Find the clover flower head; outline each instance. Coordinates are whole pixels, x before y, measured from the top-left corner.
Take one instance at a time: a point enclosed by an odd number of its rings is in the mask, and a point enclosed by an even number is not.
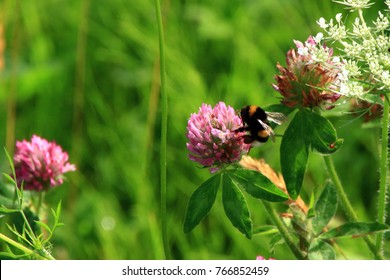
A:
[[[62,150],[62,148],[54,142],[48,142],[47,140],[35,135],[33,135],[30,141],[25,140],[16,142],[16,149],[14,157],[15,174],[19,187],[23,181],[24,183],[24,189],[38,191],[47,190],[51,187],[57,186],[63,183],[64,178],[63,174],[70,171],[75,171],[76,169],[75,165],[68,163],[68,154]]]
[[[333,56],[333,49],[329,48],[325,45],[321,45],[322,33],[314,37],[310,36],[305,43],[298,41],[294,41],[296,48],[288,51],[286,58],[286,67],[281,66],[278,62],[277,67],[281,74],[275,76],[276,83],[272,85],[283,97],[281,103],[289,107],[312,107],[323,106],[328,109],[332,108],[332,104],[341,96],[336,91],[339,80],[340,67],[341,63],[339,58]]]
[[[235,131],[243,125],[241,118],[237,115],[232,107],[228,106],[223,102],[219,102],[214,108],[206,104],[202,104],[198,112],[191,115],[187,127],[187,135],[188,141],[186,145],[190,153],[189,156],[190,160],[197,162],[206,167],[210,167],[210,171],[213,173],[217,171],[224,165],[234,163],[240,160],[241,156],[249,151],[250,145],[244,143],[243,137],[246,133]]]

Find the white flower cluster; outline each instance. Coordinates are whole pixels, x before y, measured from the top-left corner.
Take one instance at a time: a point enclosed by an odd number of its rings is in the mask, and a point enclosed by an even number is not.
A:
[[[320,18],[317,23],[318,23],[320,27],[324,29],[333,40],[341,40],[347,37],[347,32],[345,28],[345,27],[341,21],[342,15],[341,13],[340,13],[336,15],[335,20],[336,18],[336,22],[335,24],[331,18],[329,22],[326,22],[324,18]]]
[[[354,10],[368,8],[374,3],[370,3],[370,0],[345,0],[343,1],[335,1],[333,2],[339,3],[345,5],[351,9]]]
[[[363,16],[363,9],[368,8],[373,4],[368,0],[345,0],[336,2],[345,5],[352,10],[356,10],[358,15],[353,22],[351,28],[347,28],[340,12],[335,18],[328,21],[321,17],[317,22],[327,35],[326,39],[340,43],[341,58],[339,78],[340,82],[339,92],[346,96],[363,97],[365,93],[373,90],[390,90],[390,38],[388,32],[390,28],[389,11],[383,12],[379,11],[376,19],[370,25],[366,22]],[[390,10],[390,0],[386,0],[385,3]]]
[[[321,42],[324,35],[320,32],[314,37],[312,37],[307,41],[303,43],[294,40],[297,47],[297,51],[299,55],[306,57],[306,64],[315,64],[319,63],[323,64],[323,66],[327,67],[333,66],[340,63],[340,58],[336,56],[333,56],[333,49],[328,48],[326,45],[322,45]]]

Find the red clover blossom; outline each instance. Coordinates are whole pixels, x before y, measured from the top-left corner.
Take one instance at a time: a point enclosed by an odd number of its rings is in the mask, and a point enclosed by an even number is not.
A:
[[[187,126],[188,133],[187,134],[188,141],[186,145],[190,153],[189,156],[190,160],[197,162],[206,167],[210,167],[210,171],[213,173],[220,169],[222,165],[234,163],[240,160],[241,156],[249,151],[250,145],[244,143],[243,137],[246,132],[237,132],[235,131],[243,125],[241,118],[237,115],[232,107],[226,106],[224,102],[220,102],[213,108],[209,105],[203,104],[196,115],[192,113]]]
[[[278,62],[277,67],[281,74],[275,76],[276,84],[273,85],[274,89],[281,93],[283,97],[282,104],[293,108],[307,107],[311,108],[324,105],[328,105],[326,109],[332,108],[331,104],[337,101],[341,94],[336,93],[338,81],[339,67],[340,62],[337,57],[333,57],[333,51],[332,49],[318,43],[321,39],[321,33],[314,39],[311,35],[305,43],[294,41],[296,48],[288,51],[286,58],[286,67],[281,66]]]
[[[38,191],[47,190],[51,187],[59,185],[63,183],[63,173],[76,170],[75,165],[68,163],[68,154],[62,151],[62,148],[54,142],[49,142],[45,139],[38,137],[40,136],[33,135],[30,142],[25,140],[16,142],[16,151],[14,157],[15,172],[19,187],[24,181],[24,189]]]

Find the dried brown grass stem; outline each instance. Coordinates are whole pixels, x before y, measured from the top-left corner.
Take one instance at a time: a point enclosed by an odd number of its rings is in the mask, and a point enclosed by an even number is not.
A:
[[[243,168],[260,172],[260,173],[266,177],[274,184],[280,189],[287,194],[288,194],[284,180],[282,174],[276,172],[262,159],[257,160],[249,156],[243,156],[240,162],[240,164]],[[300,209],[301,209],[303,213],[307,214],[308,208],[303,200],[299,197],[295,200],[289,198],[286,202],[287,205],[296,205]]]

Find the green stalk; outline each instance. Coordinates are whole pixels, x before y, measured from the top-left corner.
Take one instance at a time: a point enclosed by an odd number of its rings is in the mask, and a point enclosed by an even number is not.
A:
[[[330,176],[336,188],[342,207],[346,214],[349,221],[352,222],[357,222],[358,218],[345,192],[337,173],[334,164],[333,160],[331,156],[323,156],[324,160]],[[374,244],[368,236],[363,237],[370,250],[374,255],[376,259],[383,259],[382,253],[379,253]]]
[[[347,216],[348,220],[353,221],[358,221],[358,218],[346,194],[344,190],[341,182],[336,171],[333,160],[331,156],[323,156],[324,160],[330,176],[332,180],[335,185],[337,192],[341,202],[341,205]]]
[[[20,213],[23,218],[25,226],[27,226],[27,230],[30,234],[30,236],[33,240],[34,238],[34,244],[38,239],[35,234],[31,227],[31,226],[23,210],[19,210]]]
[[[43,260],[49,259],[50,260],[54,260],[54,258],[49,254],[44,257],[34,251],[29,249],[21,244],[8,237],[1,233],[0,234],[0,239],[8,243],[22,251],[27,255],[30,255],[36,258],[36,259]]]
[[[45,195],[45,192],[42,191],[38,193],[38,200],[36,206],[35,204],[36,210],[36,212],[37,218],[38,216],[40,220],[40,213],[43,203]]]
[[[380,184],[379,188],[378,209],[378,214],[377,221],[380,223],[386,223],[386,199],[387,187],[388,165],[388,146],[389,140],[388,142],[389,124],[389,103],[387,99],[384,102],[383,116],[382,123],[382,136],[380,166]],[[376,235],[376,249],[379,253],[383,251],[383,233],[381,232]]]
[[[159,40],[160,68],[160,72],[161,86],[160,84],[162,113],[161,120],[161,135],[160,158],[160,183],[161,187],[160,191],[161,195],[161,209],[162,239],[164,248],[165,258],[171,259],[171,256],[168,242],[167,229],[167,203],[166,199],[167,185],[167,162],[166,158],[167,152],[167,136],[168,114],[168,97],[166,91],[166,74],[165,59],[164,38],[162,17],[161,13],[160,0],[155,0],[157,21]]]
[[[284,239],[287,245],[293,253],[298,260],[302,260],[307,259],[307,256],[303,254],[303,253],[296,245],[288,229],[273,206],[273,204],[267,201],[262,200],[264,206],[269,215],[270,218],[273,223],[278,229],[280,233]]]

